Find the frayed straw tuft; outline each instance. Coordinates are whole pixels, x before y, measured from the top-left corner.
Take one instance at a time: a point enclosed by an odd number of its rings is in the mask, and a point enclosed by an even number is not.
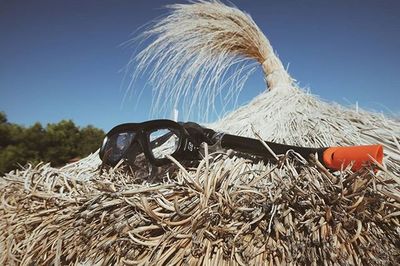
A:
[[[183,106],[186,120],[195,109],[200,114],[198,118],[205,119],[214,109],[216,97],[223,94],[224,104],[236,98],[248,77],[257,67],[257,62],[262,65],[267,81],[270,90],[280,87],[291,87],[292,80],[284,69],[282,64],[275,55],[269,42],[250,16],[233,7],[227,6],[217,1],[200,1],[189,4],[177,4],[168,6],[171,12],[170,14],[156,23],[148,30],[144,32],[141,38],[149,38],[153,41],[137,55],[134,62],[137,67],[133,80],[143,73],[150,72],[149,80],[156,94],[155,101],[152,106],[157,111],[164,111],[172,107]]]

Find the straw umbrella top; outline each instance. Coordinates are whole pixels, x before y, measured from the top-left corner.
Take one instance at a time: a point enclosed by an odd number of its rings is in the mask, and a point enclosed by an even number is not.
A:
[[[354,109],[323,101],[300,88],[284,68],[282,63],[276,55],[269,41],[249,15],[232,6],[228,6],[218,1],[200,1],[187,4],[169,5],[170,13],[153,25],[142,37],[151,38],[151,43],[136,56],[137,67],[134,78],[145,71],[150,71],[150,80],[156,92],[154,105],[155,109],[182,107],[188,117],[197,105],[201,114],[205,116],[214,109],[215,100],[218,94],[224,94],[228,98],[237,94],[243,89],[247,76],[258,67],[262,67],[265,77],[267,90],[246,105],[232,112],[211,125],[215,129],[246,136],[254,136],[254,129],[265,139],[296,145],[310,146],[353,145],[381,143],[385,146],[386,160],[397,173],[400,161],[399,148],[400,125],[398,121],[388,118],[381,114]]]

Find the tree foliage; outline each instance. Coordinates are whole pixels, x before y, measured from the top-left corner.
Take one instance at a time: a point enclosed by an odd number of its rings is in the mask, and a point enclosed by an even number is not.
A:
[[[77,127],[71,120],[63,120],[58,123],[49,124],[44,128],[39,122],[29,127],[25,127],[9,122],[5,113],[0,111],[0,174],[3,174],[28,163],[50,162],[52,166],[57,167],[61,166],[76,158],[82,158],[97,150],[100,146],[105,134],[102,130],[89,125],[82,128]]]

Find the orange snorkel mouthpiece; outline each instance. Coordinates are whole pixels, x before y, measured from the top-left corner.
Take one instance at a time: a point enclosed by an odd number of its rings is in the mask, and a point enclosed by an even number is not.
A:
[[[365,145],[363,146],[337,147],[331,147],[326,149],[323,153],[323,161],[326,166],[331,169],[336,170],[340,170],[343,168],[347,167],[350,163],[354,162],[351,170],[356,171],[360,169],[364,166],[373,163],[371,157],[375,160],[381,164],[383,159],[383,149],[382,145]]]

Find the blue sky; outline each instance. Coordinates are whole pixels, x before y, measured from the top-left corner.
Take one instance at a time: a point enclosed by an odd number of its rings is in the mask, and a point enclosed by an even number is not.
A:
[[[81,1],[71,0],[59,1],[41,0],[35,1],[1,0],[0,6],[0,111],[5,111],[10,121],[28,126],[36,122],[44,124],[57,122],[63,119],[71,119],[81,127],[90,124],[107,130],[119,123],[130,121],[142,121],[149,118],[151,95],[150,89],[145,91],[137,108],[135,99],[129,99],[120,107],[127,84],[122,82],[124,75],[123,71],[135,47],[122,47],[121,44],[133,37],[138,27],[165,13],[165,4],[185,1],[132,1],[128,0],[106,1]],[[394,0],[370,1],[321,1],[317,0],[289,1],[259,1],[231,0],[235,5],[249,13],[267,36],[285,65],[290,64],[289,71],[294,78],[324,100],[333,101],[346,105],[358,103],[361,107],[391,114],[400,114],[400,84],[399,73],[400,51],[400,1]],[[265,88],[261,72],[257,72],[248,81],[240,97],[239,105],[246,103]],[[143,88],[143,80],[134,85],[138,89]]]

